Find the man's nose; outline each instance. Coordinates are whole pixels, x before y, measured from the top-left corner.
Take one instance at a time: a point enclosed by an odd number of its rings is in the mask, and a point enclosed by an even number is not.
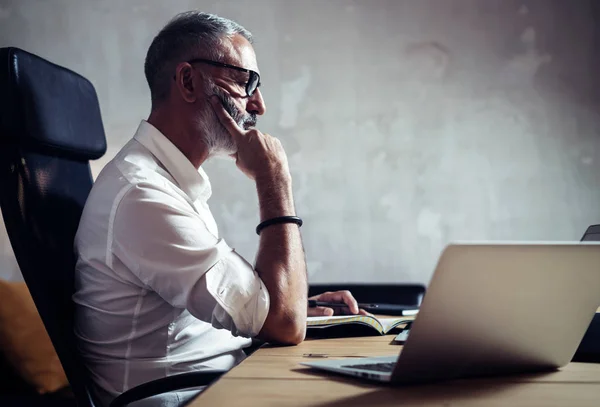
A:
[[[258,87],[253,94],[249,97],[246,109],[248,112],[255,113],[258,115],[263,115],[266,111],[266,106],[261,92]]]

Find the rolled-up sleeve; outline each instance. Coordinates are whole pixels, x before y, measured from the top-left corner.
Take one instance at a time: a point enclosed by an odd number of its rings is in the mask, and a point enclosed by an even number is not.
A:
[[[248,262],[237,253],[228,247],[222,239],[217,245],[222,254],[219,261],[203,276],[206,283],[206,291],[218,302],[213,312],[213,326],[217,322],[224,328],[231,330],[234,335],[256,336],[262,327],[267,316],[269,308],[269,294],[264,284]],[[187,306],[193,314],[198,312],[192,300]],[[202,291],[198,290],[197,296],[203,295]]]
[[[256,336],[262,327],[269,311],[269,294],[264,284],[252,266],[221,239],[211,233],[202,218],[189,203],[153,185],[136,185],[126,192],[115,208],[111,250],[144,285],[159,295],[174,307],[186,309],[197,318],[210,323],[217,328],[224,328],[239,336]]]

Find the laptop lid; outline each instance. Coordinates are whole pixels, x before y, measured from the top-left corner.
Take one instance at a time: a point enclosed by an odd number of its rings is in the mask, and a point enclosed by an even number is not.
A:
[[[492,244],[454,244],[447,247],[440,258],[419,312],[392,376],[393,381],[414,382],[470,376],[541,370],[563,366],[570,361],[600,303],[600,274],[598,270],[600,259],[600,245],[573,243],[496,243]]]

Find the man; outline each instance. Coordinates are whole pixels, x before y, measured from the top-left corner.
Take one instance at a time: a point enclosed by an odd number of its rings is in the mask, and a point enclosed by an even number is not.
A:
[[[304,339],[307,313],[307,274],[300,232],[301,220],[296,217],[287,158],[279,140],[255,128],[257,117],[267,111],[260,90],[260,76],[249,32],[232,21],[200,12],[188,12],[176,16],[154,39],[146,56],[145,73],[151,91],[152,109],[148,120],[141,123],[135,135],[98,176],[84,209],[75,241],[78,258],[76,274],[76,331],[81,351],[95,383],[102,403],[139,384],[168,375],[195,370],[231,368],[245,356],[243,349],[251,344],[252,338],[284,344],[297,344]],[[239,169],[255,182],[260,208],[259,245],[254,268],[221,239],[207,203],[212,191],[208,178],[201,166],[209,157],[230,154]],[[321,301],[345,302],[352,313],[360,312],[354,299],[347,291],[318,295]],[[172,393],[146,402],[161,405],[179,402],[185,393]],[[311,315],[332,315],[334,310],[326,308],[310,309]]]

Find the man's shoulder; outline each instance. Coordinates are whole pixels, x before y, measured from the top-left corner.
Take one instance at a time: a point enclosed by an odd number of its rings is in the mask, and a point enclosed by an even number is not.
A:
[[[136,141],[132,138],[103,169],[94,183],[94,187],[122,190],[122,189],[141,184],[161,186],[168,186],[174,182],[169,173],[164,169],[156,158]]]
[[[143,207],[150,207],[161,210],[169,205],[185,205],[186,201],[177,193],[171,176],[164,170],[153,156],[137,146],[135,142],[129,142],[119,151],[115,157],[106,164],[95,180],[86,202],[81,216],[76,238],[76,245],[80,251],[86,249],[81,247],[84,241],[88,247],[90,241],[99,238],[98,243],[101,247],[106,241],[105,237],[113,233],[112,225],[124,206],[128,209],[127,214],[137,213],[140,203],[150,204]]]
[[[117,206],[121,200],[126,199],[132,194],[128,192],[134,190],[138,191],[151,190],[155,192],[161,191],[166,194],[172,194],[173,186],[173,180],[169,173],[163,168],[153,155],[141,148],[135,140],[131,140],[117,153],[115,157],[106,164],[95,180],[86,203],[86,207],[95,207],[94,213],[108,212],[113,208]]]

